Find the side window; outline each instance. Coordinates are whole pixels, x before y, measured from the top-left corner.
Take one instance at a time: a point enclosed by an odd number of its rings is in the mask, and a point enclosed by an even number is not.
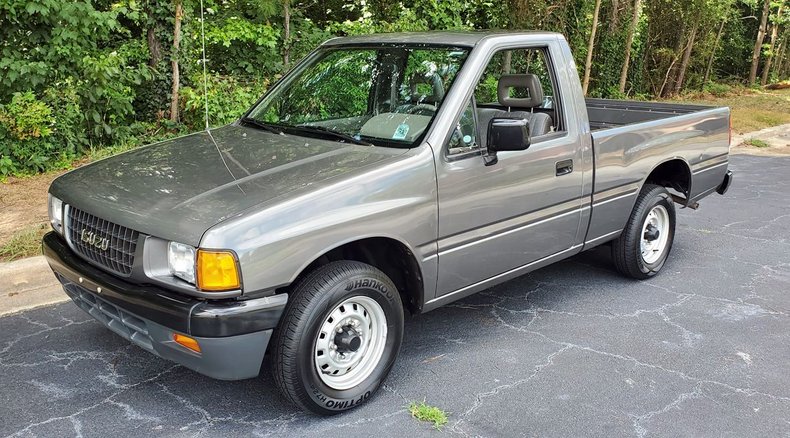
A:
[[[479,143],[477,140],[477,133],[475,121],[474,107],[470,100],[451,136],[448,149],[448,155],[454,155],[475,150],[479,148]]]
[[[559,100],[554,97],[558,89],[546,48],[533,47],[520,49],[504,50],[494,53],[474,91],[474,98],[468,105],[454,130],[448,145],[448,155],[455,155],[486,147],[487,133],[490,121],[495,118],[515,118],[527,120],[532,143],[544,140],[546,135],[563,130],[562,113]]]
[[[557,86],[545,48],[525,48],[523,49],[503,50],[494,54],[475,89],[475,99],[477,104],[478,120],[481,127],[487,122],[486,118],[495,117],[513,117],[524,118],[529,121],[531,137],[536,137],[563,130],[562,114],[555,96]],[[481,139],[484,144],[485,138],[481,133]]]

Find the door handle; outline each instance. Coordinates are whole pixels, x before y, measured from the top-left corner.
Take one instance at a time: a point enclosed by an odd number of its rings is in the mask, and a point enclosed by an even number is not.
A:
[[[556,176],[561,176],[566,175],[572,173],[573,169],[573,160],[571,159],[559,161],[555,163],[556,172]]]

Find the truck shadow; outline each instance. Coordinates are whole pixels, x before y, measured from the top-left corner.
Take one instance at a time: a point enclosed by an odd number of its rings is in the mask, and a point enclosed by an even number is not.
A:
[[[0,358],[5,382],[33,382],[16,409],[25,410],[25,403],[35,405],[54,403],[53,411],[64,417],[89,407],[85,414],[98,417],[96,425],[114,421],[121,428],[136,428],[143,424],[179,434],[186,430],[195,433],[248,434],[255,430],[284,428],[312,433],[339,425],[337,420],[325,419],[303,413],[280,396],[271,375],[271,356],[265,358],[259,378],[229,382],[214,380],[156,357],[110,333],[71,303],[4,318],[3,323],[31,333],[5,339],[10,344]],[[532,336],[513,337],[503,320],[497,319],[497,311],[515,315],[507,324],[524,326],[542,309],[556,308],[560,303],[583,300],[586,294],[618,294],[635,282],[620,277],[608,263],[608,251],[599,248],[497,286],[429,313],[407,318],[401,353],[384,387],[372,401],[342,416],[344,422],[384,415],[405,415],[404,407],[410,401],[437,392],[437,387],[455,386],[458,379],[472,381],[477,359],[485,358],[486,367],[496,366],[498,348],[507,344],[511,351],[522,349],[519,343]],[[47,414],[30,407],[26,422],[47,422]],[[63,389],[55,400],[49,396],[50,386]],[[20,389],[0,384],[0,389],[16,392]],[[432,377],[433,384],[427,386],[418,380]],[[526,373],[533,365],[521,364]],[[119,419],[119,406],[126,417]]]
[[[488,289],[425,314],[406,317],[404,339],[399,357],[387,382],[390,391],[397,393],[401,376],[409,376],[431,362],[457,354],[467,354],[470,349],[479,349],[483,355],[500,341],[503,334],[499,329],[504,323],[491,314],[494,309],[504,309],[510,313],[523,313],[522,322],[526,323],[536,313],[544,309],[551,309],[559,301],[573,301],[593,291],[605,294],[618,294],[636,282],[619,275],[611,264],[609,246],[591,250]],[[257,381],[260,386],[274,389],[274,383],[271,377],[271,357],[267,355]],[[261,396],[271,399],[282,400],[276,391],[272,390]]]

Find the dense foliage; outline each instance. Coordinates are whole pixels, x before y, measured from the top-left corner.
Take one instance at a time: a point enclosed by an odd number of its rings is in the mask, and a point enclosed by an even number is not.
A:
[[[668,97],[690,90],[723,93],[733,84],[750,85],[786,79],[790,73],[789,0],[361,0],[204,0],[207,69],[206,94],[202,75],[201,8],[199,0],[156,1],[152,0],[0,0],[0,177],[68,166],[73,159],[100,148],[127,148],[203,127],[203,112],[207,97],[211,126],[223,125],[239,116],[279,76],[320,42],[335,35],[381,32],[450,29],[537,29],[561,32],[567,37],[583,75],[589,46],[592,50],[588,92],[589,96],[645,98]],[[597,28],[594,40],[589,42],[593,25]]]

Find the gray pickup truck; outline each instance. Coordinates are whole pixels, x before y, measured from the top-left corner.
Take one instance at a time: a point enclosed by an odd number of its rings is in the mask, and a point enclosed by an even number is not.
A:
[[[601,244],[610,245],[615,268],[628,277],[644,280],[656,274],[667,260],[675,233],[675,203],[696,209],[700,199],[714,192],[725,194],[733,176],[728,170],[729,109],[674,104],[585,99],[568,44],[562,35],[542,32],[440,32],[335,38],[324,43],[268,91],[244,116],[230,125],[158,143],[84,166],[56,179],[50,187],[50,218],[54,230],[43,238],[43,252],[72,301],[110,329],[153,354],[214,378],[231,380],[257,377],[267,350],[276,384],[288,400],[319,415],[337,413],[361,405],[377,391],[393,366],[402,341],[405,315],[425,312]]]

